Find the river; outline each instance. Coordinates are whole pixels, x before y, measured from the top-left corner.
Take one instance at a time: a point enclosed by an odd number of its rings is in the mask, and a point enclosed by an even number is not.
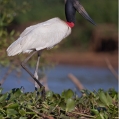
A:
[[[85,88],[92,91],[95,90],[97,90],[101,88],[105,90],[108,90],[109,88],[113,88],[116,90],[118,90],[118,82],[116,78],[114,76],[109,69],[105,68],[89,67],[83,67],[67,65],[58,65],[53,68],[51,68],[47,70],[45,70],[45,74],[47,78],[48,82],[48,86],[50,90],[54,91],[56,93],[60,93],[64,90],[67,89],[71,89],[79,93],[79,92],[76,87],[68,77],[68,74],[71,73],[78,78]],[[21,70],[22,74],[20,77],[17,77],[15,69],[7,78],[5,81],[2,85],[3,89],[4,89],[3,92],[6,92],[14,88],[19,88],[22,86],[24,87],[26,92],[34,91],[34,85],[31,81],[27,80],[31,78],[30,77],[26,72],[27,71]],[[0,75],[1,79],[0,80],[1,80],[7,70],[7,68],[2,68],[0,71]]]

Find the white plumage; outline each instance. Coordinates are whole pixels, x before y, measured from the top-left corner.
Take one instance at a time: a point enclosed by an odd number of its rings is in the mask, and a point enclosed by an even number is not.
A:
[[[47,48],[51,48],[55,45],[59,43],[60,41],[66,37],[71,33],[71,29],[65,22],[58,18],[53,18],[51,19],[46,21],[32,26],[28,27],[23,31],[18,39],[9,46],[7,50],[8,56],[12,56],[22,53],[29,53],[34,50],[38,50],[37,51]]]

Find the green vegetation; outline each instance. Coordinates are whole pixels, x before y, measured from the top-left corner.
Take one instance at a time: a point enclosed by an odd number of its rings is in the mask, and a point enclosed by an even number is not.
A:
[[[6,51],[7,47],[11,44],[10,43],[14,41],[15,39],[19,34],[18,32],[17,32],[13,29],[9,29],[9,27],[15,19],[16,16],[21,13],[25,13],[28,10],[29,6],[27,2],[25,0],[22,2],[21,3],[16,1],[17,0],[0,0],[0,54],[1,52],[0,59],[0,64],[6,65],[10,63],[9,62],[6,57],[7,56]]]
[[[26,8],[27,5],[28,7],[27,2],[22,2],[22,4],[19,3],[15,1],[11,0],[0,0],[0,48],[6,48],[4,47],[8,46],[7,42],[9,39],[13,39],[14,32],[15,32],[13,28],[10,32],[8,28],[8,27],[13,21],[18,14],[18,13],[25,12],[26,12],[27,6]],[[26,9],[22,9],[25,7]]]
[[[37,94],[38,92],[30,92],[24,93],[19,89],[14,89],[7,93],[3,94],[2,93],[2,87],[0,90],[0,119],[19,119],[26,119],[30,118],[31,119],[35,119],[37,118],[42,119],[46,117],[53,117],[56,119],[78,119],[82,117],[86,118],[97,119],[114,119],[118,118],[118,98],[117,93],[114,89],[110,89],[107,91],[100,89],[97,92],[95,91],[92,92],[88,90],[82,90],[82,94],[79,98],[71,89],[67,90],[64,90],[61,95],[53,93],[54,92],[48,91],[46,94],[46,98],[44,102],[39,94],[38,96]],[[40,94],[40,89],[39,91]]]
[[[33,0],[29,0],[29,3],[31,7],[30,11],[25,14],[22,14],[20,15],[16,18],[19,24],[20,23],[32,21],[39,21],[41,22],[45,20],[49,19],[53,17],[60,17],[60,18],[65,20],[64,4],[63,0],[44,0],[39,0],[41,1],[36,0],[32,1]],[[113,1],[109,0],[102,0],[98,1],[92,0],[88,2],[86,1],[88,0],[80,0],[82,4],[86,10],[93,19],[97,24],[102,23],[113,23],[117,25],[118,21],[118,4],[117,6],[118,1],[116,0]],[[83,24],[83,25],[86,24],[85,26],[87,26],[88,23],[81,16],[77,14],[76,23]],[[22,1],[24,0],[20,0]]]

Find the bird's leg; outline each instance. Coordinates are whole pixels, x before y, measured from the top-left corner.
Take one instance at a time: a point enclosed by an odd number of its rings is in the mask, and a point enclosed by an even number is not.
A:
[[[40,57],[39,53],[38,55],[38,60],[37,58],[36,68],[34,73],[34,77],[38,80],[38,69]],[[36,92],[38,88],[38,85],[36,81],[35,83],[35,88]]]
[[[38,70],[39,62],[41,54],[41,51],[38,51],[38,57],[36,67],[34,74],[34,76],[38,81]],[[42,86],[43,90],[42,88],[41,91],[42,95],[45,95],[45,88],[46,87]],[[36,81],[35,84],[35,89],[37,92],[38,85]]]
[[[38,82],[36,83],[41,87],[43,87],[43,91],[44,90],[44,86],[38,81],[36,77],[34,77],[34,76],[28,69],[25,65],[27,62],[37,51],[35,51],[21,63],[21,65],[23,68],[24,69],[28,72],[28,74],[36,81],[34,82]],[[42,98],[45,99],[45,91],[42,92],[44,93],[40,94],[44,97]]]

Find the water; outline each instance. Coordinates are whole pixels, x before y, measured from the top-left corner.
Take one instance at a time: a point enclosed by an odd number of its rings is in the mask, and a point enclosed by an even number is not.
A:
[[[59,65],[55,67],[45,71],[45,73],[47,77],[48,81],[48,85],[49,89],[55,92],[56,93],[60,93],[65,89],[72,89],[78,93],[79,93],[75,86],[72,82],[68,77],[68,74],[71,73],[78,78],[85,88],[91,90],[91,91],[100,89],[101,88],[105,90],[108,90],[109,88],[113,88],[116,90],[118,90],[118,82],[116,78],[114,76],[110,71],[109,69],[103,68],[85,67],[73,66],[63,65]],[[18,78],[16,74],[16,71],[14,71],[8,76],[6,80],[3,84],[2,86],[4,90],[3,92],[6,92],[14,88],[19,88],[22,86],[24,86],[26,92],[33,91],[34,91],[34,85],[31,81],[27,80],[31,78],[30,77],[23,69],[21,77]],[[2,68],[0,74],[1,80],[5,73],[7,69],[8,68]]]

